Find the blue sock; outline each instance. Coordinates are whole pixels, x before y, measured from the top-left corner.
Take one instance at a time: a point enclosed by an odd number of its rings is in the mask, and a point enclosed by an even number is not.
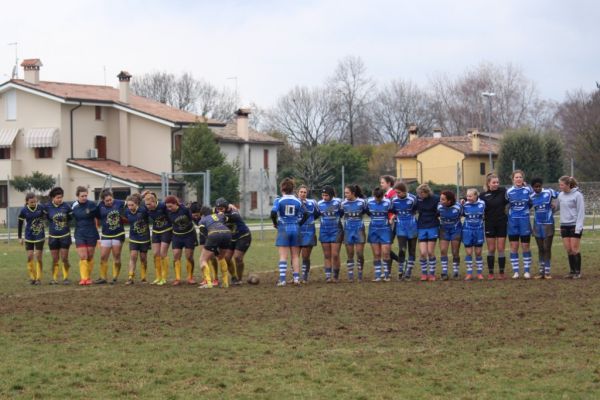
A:
[[[354,278],[354,261],[349,261],[351,260],[347,261],[348,278],[349,280],[353,280]]]
[[[466,272],[468,275],[472,275],[473,271],[472,255],[468,255],[466,256],[465,257],[466,268]]]
[[[335,280],[339,279],[339,277],[340,269],[333,269],[333,275]]]
[[[458,257],[453,257],[453,273],[457,275],[458,275],[459,271],[460,262],[460,258]]]
[[[518,273],[519,271],[519,258],[518,253],[510,253],[510,258],[513,271],[513,273]]]
[[[293,280],[294,282],[298,282],[299,281],[299,277],[300,277],[298,272],[293,272]]]
[[[398,263],[398,274],[402,275],[404,271],[404,267],[405,261],[404,259],[400,259]]]
[[[307,267],[305,263],[302,263],[301,267],[301,271],[303,278],[304,280],[306,276],[306,273]]]
[[[436,266],[437,262],[436,257],[431,257],[433,258],[429,258],[428,265],[429,263],[429,274],[431,275],[435,275]]]
[[[332,268],[330,267],[326,268],[324,268],[325,272],[325,275],[326,279],[330,279],[332,275]]]
[[[545,263],[545,275],[550,275],[551,268],[551,264],[550,260],[547,260]]]
[[[532,256],[531,251],[526,251],[528,252],[523,252],[523,260],[524,268],[525,272],[530,272],[530,268],[532,260]]]
[[[421,272],[423,275],[427,275],[427,259],[425,259],[421,258],[420,260]]]
[[[476,260],[477,274],[482,274],[483,270],[483,257],[481,256],[476,256]]]
[[[374,263],[374,271],[375,279],[380,279],[381,277],[381,261],[377,260],[375,260]]]
[[[285,282],[286,278],[287,268],[287,262],[285,261],[280,261],[279,264],[278,268],[279,270],[279,281],[281,282]]]
[[[392,261],[390,260],[382,260],[382,269],[384,277],[387,279],[390,277]]]
[[[415,263],[415,257],[413,256],[414,257],[409,256],[407,264],[407,269],[406,274],[409,278],[411,276]]]
[[[356,265],[357,265],[358,279],[361,280],[362,280],[363,276],[363,263],[358,259]]]
[[[448,273],[448,258],[447,256],[443,256],[441,257],[442,275],[447,275]]]

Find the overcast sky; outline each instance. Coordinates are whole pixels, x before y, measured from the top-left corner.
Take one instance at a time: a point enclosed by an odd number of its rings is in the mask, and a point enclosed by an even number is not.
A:
[[[577,89],[591,90],[600,78],[600,2],[579,0],[427,1],[251,1],[105,1],[28,1],[3,2],[0,29],[0,81],[8,80],[14,63],[14,47],[7,43],[18,41],[18,58],[40,58],[44,65],[41,72],[41,80],[102,84],[116,86],[118,72],[124,68],[134,76],[158,70],[178,73],[188,71],[221,87],[235,89],[236,84],[244,105],[254,102],[263,107],[270,107],[277,98],[295,85],[319,86],[333,71],[338,61],[346,55],[361,56],[370,74],[379,84],[397,78],[409,79],[424,86],[437,73],[455,75],[484,61],[516,64],[536,83],[543,97],[562,100],[566,91]]]

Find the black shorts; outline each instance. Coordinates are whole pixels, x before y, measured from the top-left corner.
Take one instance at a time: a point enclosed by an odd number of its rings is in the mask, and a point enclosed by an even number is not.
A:
[[[72,243],[70,234],[69,236],[62,237],[58,238],[50,237],[48,240],[48,245],[50,250],[69,249]]]
[[[485,223],[485,238],[505,238],[507,235],[507,221],[502,221],[500,222]]]
[[[173,249],[180,249],[184,248],[189,249],[194,249],[198,243],[197,239],[197,235],[195,231],[191,231],[186,234],[182,235],[173,234],[172,239],[172,245],[171,243]]]
[[[25,249],[28,251],[36,250],[41,251],[43,250],[44,244],[44,240],[40,240],[42,241],[32,242],[25,241]]]
[[[150,242],[139,243],[130,241],[129,244],[129,250],[132,251],[138,251],[143,253],[147,253],[149,250],[150,246]]]
[[[243,236],[237,239],[232,239],[231,243],[229,248],[232,250],[236,250],[245,253],[249,248],[251,244],[252,238],[250,233],[248,233]]]
[[[216,254],[219,254],[219,249],[229,249],[231,242],[231,232],[216,232],[211,234],[209,233],[204,244],[204,248]]]
[[[509,236],[509,242],[518,242],[520,241],[522,243],[530,243],[531,237],[532,236],[517,236],[519,235],[514,236],[510,235],[512,236]]]
[[[154,232],[152,234],[152,243],[165,243],[170,244],[172,240],[172,230],[168,230],[160,233]]]
[[[581,238],[583,232],[577,233],[575,231],[576,228],[575,225],[561,225],[560,228],[560,233],[562,238]]]

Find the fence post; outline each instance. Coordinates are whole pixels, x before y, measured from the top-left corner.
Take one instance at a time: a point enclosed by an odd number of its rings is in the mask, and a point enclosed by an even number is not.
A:
[[[6,217],[8,232],[8,242],[10,242],[11,238],[10,216],[10,194],[9,196],[10,190],[10,175],[7,175],[7,191],[6,200],[7,204],[6,213]]]

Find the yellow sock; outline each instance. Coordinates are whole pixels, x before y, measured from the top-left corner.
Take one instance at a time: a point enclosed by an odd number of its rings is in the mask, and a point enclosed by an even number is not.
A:
[[[88,279],[88,271],[87,260],[80,260],[79,264],[80,272],[80,276],[81,280],[85,280]]]
[[[162,260],[160,256],[155,254],[154,258],[155,274],[155,282],[162,280]]]
[[[41,280],[42,276],[42,265],[40,261],[36,262],[36,278],[37,280]]]
[[[192,279],[193,275],[193,263],[188,260],[186,260],[186,264],[187,278],[188,280]]]
[[[59,271],[59,263],[57,262],[53,264],[52,271],[52,277],[53,281],[58,281]]]
[[[121,267],[121,263],[119,262],[114,262],[113,260],[112,269],[112,273],[113,279],[117,279],[120,274]]]
[[[140,278],[142,281],[146,281],[147,279],[147,263],[145,262],[140,261]]]
[[[221,273],[221,279],[222,287],[224,288],[228,288],[229,286],[229,282],[228,265],[227,261],[224,259],[219,259],[218,262],[220,267]]]
[[[135,272],[128,272],[128,279],[133,280],[135,276]]]
[[[87,275],[87,279],[91,279],[92,274],[94,266],[94,261],[92,260],[86,260],[87,269],[88,271]]]
[[[36,279],[36,274],[34,266],[34,261],[28,261],[27,264],[27,268],[29,277],[32,281]]]
[[[218,279],[218,263],[216,258],[212,258],[209,262],[210,268],[211,268],[211,272],[213,279]]]
[[[168,257],[164,257],[163,259],[162,257],[162,279],[166,281],[168,279],[169,261]]]
[[[235,260],[233,258],[228,261],[227,260],[228,271],[231,277],[236,277],[234,278],[239,279],[237,275]]]
[[[175,275],[175,279],[178,281],[182,280],[181,279],[181,260],[179,260],[174,262]]]
[[[70,265],[68,262],[63,262],[62,264],[62,268],[63,280],[67,280],[69,275]]]
[[[205,263],[201,267],[204,279],[205,282],[208,287],[212,287],[211,269],[209,265]]]
[[[100,278],[105,280],[107,279],[108,267],[108,261],[101,261],[100,264]]]

